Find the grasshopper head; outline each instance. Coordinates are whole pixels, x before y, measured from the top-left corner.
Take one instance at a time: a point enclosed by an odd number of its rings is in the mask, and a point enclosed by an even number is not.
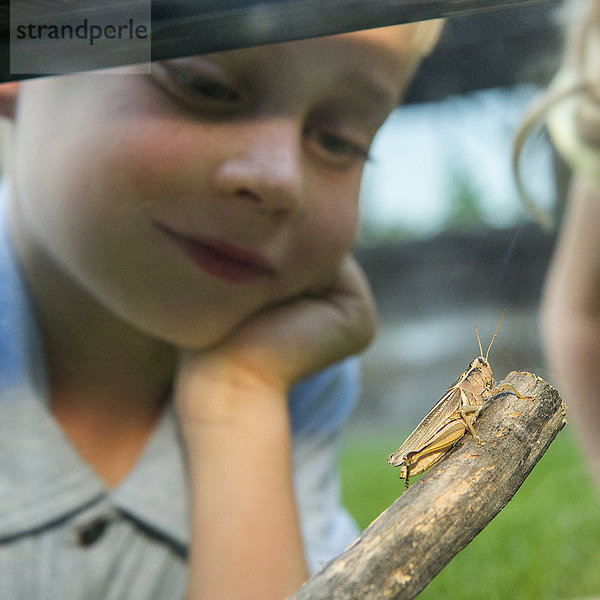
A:
[[[487,359],[482,356],[479,356],[470,363],[470,367],[478,370],[484,378],[485,382],[490,386],[493,381],[493,375],[492,370]]]
[[[491,340],[484,358],[476,323],[475,326],[476,335],[480,351],[480,356],[473,360],[469,367],[478,369],[484,378],[485,379],[486,387],[490,388],[493,384],[493,376],[491,368],[488,362],[488,354],[497,335],[504,316],[504,310],[503,312],[495,332]]]

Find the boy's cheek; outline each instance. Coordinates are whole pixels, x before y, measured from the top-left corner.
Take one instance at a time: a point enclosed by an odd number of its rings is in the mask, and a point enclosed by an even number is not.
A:
[[[350,200],[338,206],[329,205],[329,209],[307,222],[304,235],[300,236],[300,241],[294,249],[295,259],[303,262],[303,270],[308,271],[312,279],[311,289],[317,290],[328,287],[330,283],[336,276],[342,260],[350,251],[354,244],[357,232],[358,222],[356,203]]]
[[[198,172],[198,136],[203,134],[188,120],[157,110],[155,101],[150,108],[144,105],[154,99],[140,99],[140,89],[123,86],[113,90],[119,101],[103,96],[90,98],[91,93],[85,80],[59,78],[55,85],[28,85],[22,103],[16,150],[22,176],[46,189],[54,188],[58,195],[69,195],[90,185],[106,187],[127,196],[150,197],[165,186],[189,186],[192,174]],[[55,110],[40,111],[39,106],[44,102]],[[120,76],[125,82],[139,79],[131,76]],[[64,105],[74,108],[67,116]],[[76,97],[63,96],[71,91]],[[48,118],[48,114],[56,114],[56,118]],[[148,97],[152,91],[143,89]]]
[[[139,125],[131,130],[118,132],[118,141],[110,140],[110,145],[104,152],[107,173],[119,174],[120,184],[140,198],[153,198],[164,193],[173,194],[189,194],[197,186],[202,168],[199,159],[200,149],[192,134],[193,126],[188,123],[188,132],[172,124],[158,121]]]

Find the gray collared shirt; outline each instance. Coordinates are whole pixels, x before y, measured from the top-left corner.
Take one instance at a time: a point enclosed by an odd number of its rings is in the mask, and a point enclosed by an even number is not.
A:
[[[5,600],[172,600],[185,598],[187,549],[189,544],[187,478],[177,421],[172,406],[166,408],[138,463],[117,488],[109,490],[73,448],[48,410],[43,357],[35,324],[8,239],[5,226],[0,224],[0,599]],[[356,362],[350,359],[300,383],[291,391],[289,401],[294,440],[293,454],[296,494],[308,562],[312,572],[351,542],[358,531],[340,504],[336,460],[338,431],[353,406],[358,387]]]

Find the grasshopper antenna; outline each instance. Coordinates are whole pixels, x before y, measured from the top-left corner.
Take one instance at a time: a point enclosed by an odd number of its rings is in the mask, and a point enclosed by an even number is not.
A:
[[[493,337],[487,349],[485,358],[487,362],[487,360],[489,352],[498,332],[504,316],[505,312],[506,309],[504,309],[500,319]]]
[[[477,322],[474,322],[477,339],[479,346],[480,352],[480,356],[483,356],[483,353],[481,344],[476,323]],[[487,360],[487,355],[486,358]]]

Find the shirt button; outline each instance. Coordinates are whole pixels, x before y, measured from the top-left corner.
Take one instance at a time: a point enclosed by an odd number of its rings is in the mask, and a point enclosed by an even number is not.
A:
[[[77,532],[77,538],[80,545],[84,547],[89,547],[96,543],[103,535],[109,523],[109,519],[105,517],[98,517],[86,525],[79,528]]]

